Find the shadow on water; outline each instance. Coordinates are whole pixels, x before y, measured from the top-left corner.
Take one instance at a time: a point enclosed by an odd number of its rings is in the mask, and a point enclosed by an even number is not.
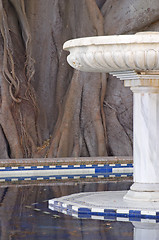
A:
[[[101,221],[102,220],[77,219],[70,216],[64,215],[62,213],[47,211],[47,200],[51,199],[53,198],[80,192],[104,191],[111,190],[124,190],[128,189],[132,182],[122,182],[85,182],[75,183],[77,182],[69,183],[43,184],[22,186],[18,185],[4,186],[0,186],[0,240],[18,240],[25,239],[34,240],[32,239],[41,240],[60,240],[64,239],[69,240],[121,240],[133,240],[133,225],[130,223]],[[36,208],[36,203],[41,203],[40,208]]]

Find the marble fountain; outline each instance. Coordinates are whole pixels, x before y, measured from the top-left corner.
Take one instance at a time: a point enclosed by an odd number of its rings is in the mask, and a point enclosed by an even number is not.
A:
[[[64,44],[64,49],[70,52],[67,58],[68,63],[74,68],[81,71],[90,72],[103,72],[111,74],[124,82],[125,87],[130,87],[133,93],[133,157],[134,163],[133,184],[128,191],[114,191],[86,193],[81,193],[50,200],[49,205],[50,208],[61,208],[64,213],[81,216],[88,215],[92,218],[107,219],[105,218],[129,221],[138,218],[140,222],[145,220],[159,222],[159,32],[142,32],[132,35],[121,35],[94,37],[76,39],[68,41]]]

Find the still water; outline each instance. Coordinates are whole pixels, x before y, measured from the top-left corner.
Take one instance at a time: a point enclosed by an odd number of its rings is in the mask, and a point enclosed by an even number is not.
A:
[[[131,184],[129,181],[125,182],[101,182],[59,183],[49,184],[43,183],[36,185],[30,185],[24,186],[20,185],[0,186],[0,240],[18,240],[25,239],[34,240],[32,239],[41,240],[63,240],[61,239],[70,240],[130,240],[134,239],[134,227],[132,223],[116,222],[97,220],[81,219],[77,219],[70,216],[64,215],[62,213],[54,212],[48,209],[48,204],[47,200],[54,198],[74,193],[83,192],[115,190],[127,190]],[[154,238],[159,240],[159,235],[158,238]]]

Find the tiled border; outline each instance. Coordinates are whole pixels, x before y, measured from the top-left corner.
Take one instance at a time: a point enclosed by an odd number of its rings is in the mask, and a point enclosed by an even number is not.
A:
[[[63,213],[77,218],[105,220],[116,221],[124,221],[129,222],[129,221],[133,222],[135,221],[140,222],[155,223],[159,223],[159,210],[155,211],[150,210],[148,211],[142,210],[122,209],[119,208],[115,209],[110,209],[94,208],[96,209],[90,208],[85,208],[74,206],[73,205],[64,203],[60,201],[54,200],[56,201],[53,200],[49,201],[49,209]]]
[[[110,178],[121,177],[131,177],[133,173],[133,164],[131,163],[109,163],[107,164],[86,164],[76,165],[78,164],[70,165],[52,165],[46,166],[42,165],[38,166],[18,166],[0,167],[0,182],[10,181],[27,180],[50,180],[69,179],[92,178],[107,178],[112,177]]]
[[[104,178],[127,177],[132,177],[133,171],[132,157],[82,157],[78,158],[62,158],[28,159],[0,159],[0,182],[13,182],[17,181],[44,180],[67,180],[85,178],[89,179],[94,178]]]

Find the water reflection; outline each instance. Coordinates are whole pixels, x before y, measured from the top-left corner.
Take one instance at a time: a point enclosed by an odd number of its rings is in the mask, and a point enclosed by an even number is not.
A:
[[[64,239],[69,240],[116,240],[120,239],[127,240],[133,240],[133,226],[131,223],[113,222],[108,222],[97,220],[74,219],[74,218],[55,212],[48,212],[47,207],[47,202],[42,201],[78,192],[95,191],[118,190],[128,189],[132,182],[117,183],[115,182],[88,183],[50,184],[49,185],[43,184],[39,185],[21,186],[13,185],[9,187],[0,187],[0,240],[18,240],[25,239],[30,240],[35,239],[46,240],[60,240]],[[37,204],[31,205],[34,203],[38,203],[43,202],[39,210],[35,210]]]
[[[134,228],[134,240],[158,240],[159,238],[159,224],[157,223],[142,223],[138,222],[138,223],[133,222]]]

